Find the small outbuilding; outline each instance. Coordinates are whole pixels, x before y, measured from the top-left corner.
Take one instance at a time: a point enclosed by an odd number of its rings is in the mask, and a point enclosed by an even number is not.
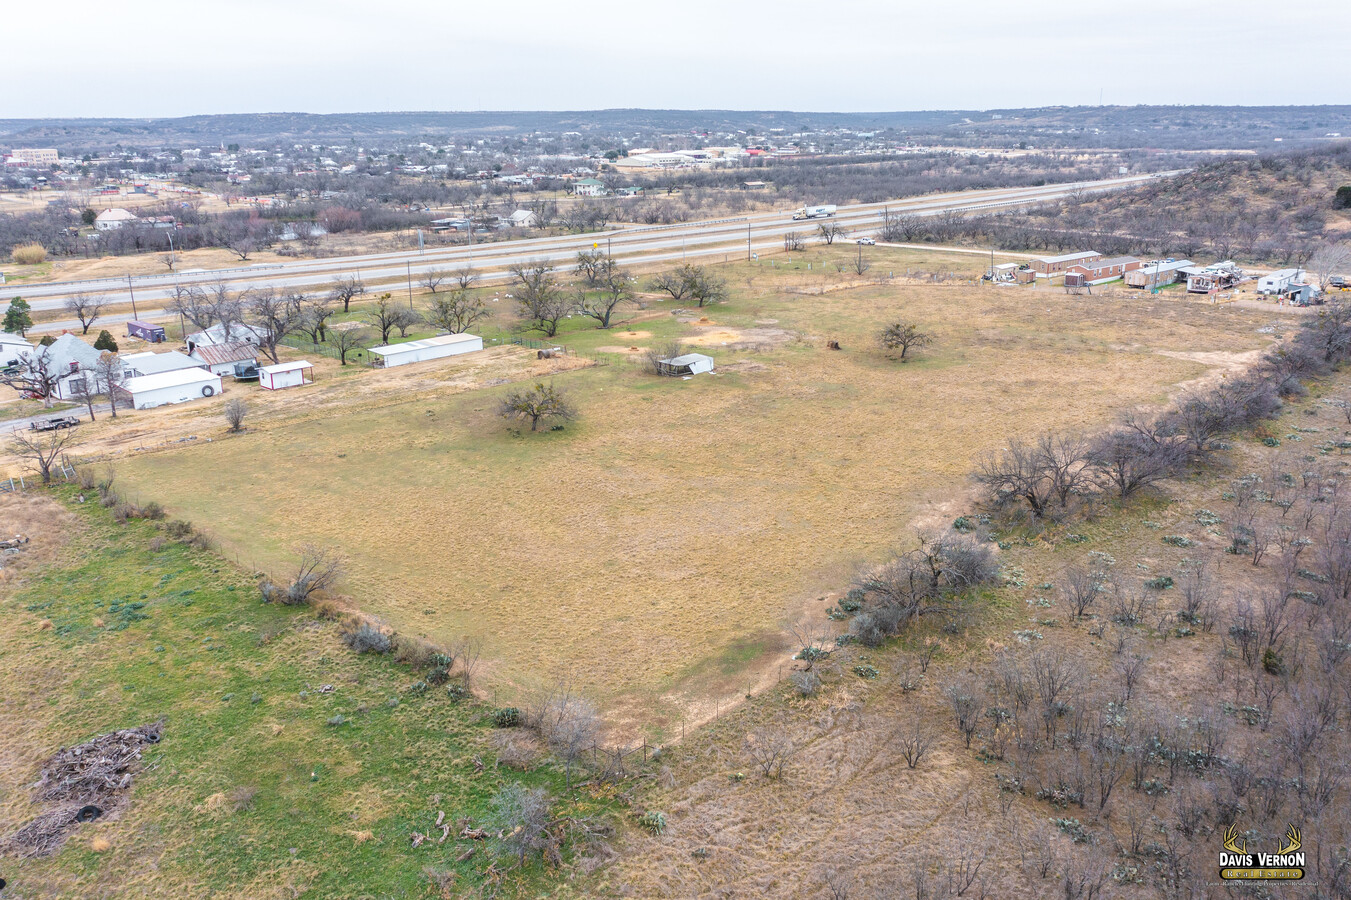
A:
[[[301,361],[282,363],[258,368],[259,386],[265,389],[275,390],[306,385],[314,383],[312,363]]]
[[[125,376],[135,377],[200,367],[199,361],[178,351],[159,353],[146,351],[138,353],[123,354],[120,358]]]
[[[115,388],[124,402],[139,410],[186,402],[201,398],[211,397],[221,392],[222,384],[219,376],[198,367],[130,378]]]
[[[1274,271],[1266,275],[1261,276],[1258,280],[1258,292],[1262,294],[1280,294],[1302,279],[1304,272],[1298,268],[1288,268]]]
[[[690,376],[715,370],[713,357],[697,353],[689,353],[678,356],[657,361],[657,369],[659,374],[669,376]]]
[[[376,358],[376,366],[391,367],[483,350],[483,342],[481,337],[468,334],[448,334],[430,338],[372,348],[368,351]]]
[[[256,345],[241,341],[210,345],[197,345],[189,355],[204,368],[216,374],[223,375],[234,374],[238,363],[254,364],[257,360],[257,349]]]
[[[127,336],[141,339],[151,343],[158,343],[166,341],[166,333],[164,327],[143,321],[130,320],[126,323],[127,329]]]

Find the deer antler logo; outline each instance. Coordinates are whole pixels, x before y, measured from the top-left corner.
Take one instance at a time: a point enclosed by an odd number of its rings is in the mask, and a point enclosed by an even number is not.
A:
[[[1226,828],[1223,838],[1223,846],[1232,853],[1239,854],[1246,854],[1246,841],[1238,842],[1238,832],[1236,822]]]
[[[1288,825],[1286,834],[1280,848],[1276,854],[1281,855],[1294,852],[1300,849],[1301,845],[1301,832],[1292,825]]]

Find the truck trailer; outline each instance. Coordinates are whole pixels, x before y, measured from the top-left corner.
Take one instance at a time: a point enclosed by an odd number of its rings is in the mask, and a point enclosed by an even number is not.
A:
[[[808,206],[800,208],[793,213],[792,220],[800,220],[820,218],[834,216],[838,207],[834,205],[820,205],[816,206]]]

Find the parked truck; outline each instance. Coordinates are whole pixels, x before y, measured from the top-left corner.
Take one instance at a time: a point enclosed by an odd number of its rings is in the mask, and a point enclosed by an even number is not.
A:
[[[819,205],[817,206],[807,206],[800,208],[794,212],[792,216],[793,220],[800,220],[820,218],[834,216],[838,207],[834,205]]]

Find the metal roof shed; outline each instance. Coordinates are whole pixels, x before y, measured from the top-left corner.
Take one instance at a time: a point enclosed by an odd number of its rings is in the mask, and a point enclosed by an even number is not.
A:
[[[703,354],[689,353],[680,356],[658,360],[657,365],[659,374],[671,376],[689,376],[706,372],[712,372],[714,368],[714,361],[712,357]]]
[[[481,337],[468,334],[449,334],[436,337],[373,348],[368,351],[378,360],[378,364],[386,368],[482,350],[483,342]]]
[[[312,364],[302,360],[294,362],[284,363],[261,367],[258,370],[260,388],[271,390],[276,390],[314,383]]]
[[[199,361],[177,351],[171,351],[160,353],[147,351],[133,354],[123,354],[120,359],[127,374],[133,377],[201,367]]]
[[[136,409],[150,409],[158,406],[185,402],[202,397],[210,397],[220,392],[222,388],[220,377],[203,369],[191,368],[129,378],[115,389]]]

